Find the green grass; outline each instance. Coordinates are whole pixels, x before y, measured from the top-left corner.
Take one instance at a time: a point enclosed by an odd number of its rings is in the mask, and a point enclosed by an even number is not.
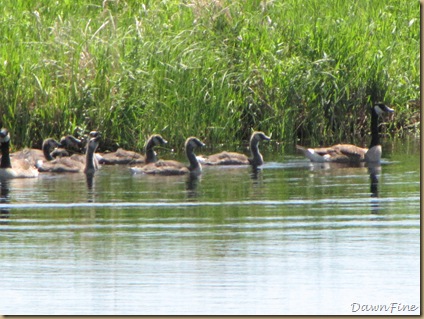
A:
[[[368,107],[371,102],[383,101],[396,108],[396,116],[385,127],[386,132],[395,135],[418,134],[419,109],[408,101],[419,99],[419,1],[373,0],[352,2],[338,0],[284,1],[230,0],[143,1],[98,1],[74,0],[54,1],[0,0],[2,14],[0,18],[0,123],[12,132],[15,147],[40,146],[43,138],[85,132],[96,129],[104,133],[103,148],[120,146],[132,149],[141,149],[147,136],[159,132],[174,145],[180,145],[187,136],[196,135],[210,144],[236,142],[248,138],[252,130],[262,130],[291,148],[296,143],[307,141],[316,144],[349,141],[361,137],[366,140],[369,133]]]

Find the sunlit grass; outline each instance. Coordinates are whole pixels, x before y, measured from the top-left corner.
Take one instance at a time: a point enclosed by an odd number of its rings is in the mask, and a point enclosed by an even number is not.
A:
[[[207,1],[203,0],[135,1],[45,1],[3,0],[0,21],[0,118],[3,126],[11,130],[15,147],[40,146],[42,138],[98,129],[105,135],[103,147],[111,147],[116,143],[123,147],[141,149],[147,136],[154,132],[160,133],[174,145],[180,145],[187,135],[195,135],[205,139],[209,144],[238,142],[248,137],[252,129],[262,130],[290,146],[302,139],[317,144],[351,140],[369,134],[367,106],[372,102],[385,101],[397,110],[394,121],[386,127],[393,134],[416,133],[417,110],[409,101],[419,99],[419,3],[411,1],[365,1],[351,2],[335,0],[242,1]]]

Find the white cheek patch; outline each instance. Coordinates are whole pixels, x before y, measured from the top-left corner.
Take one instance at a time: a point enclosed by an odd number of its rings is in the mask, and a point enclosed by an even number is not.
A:
[[[379,116],[383,114],[384,112],[378,105],[374,107],[374,109],[377,115],[379,115]]]

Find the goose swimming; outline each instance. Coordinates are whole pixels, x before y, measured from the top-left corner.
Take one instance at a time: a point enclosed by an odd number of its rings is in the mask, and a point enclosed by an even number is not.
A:
[[[177,161],[171,160],[159,160],[155,162],[147,164],[141,167],[134,167],[130,168],[131,172],[134,173],[155,174],[160,175],[168,175],[201,174],[202,170],[201,166],[196,157],[193,150],[197,147],[203,147],[205,144],[195,137],[188,137],[185,142],[185,150],[187,158],[189,162],[189,166]]]
[[[366,162],[371,163],[376,163],[380,162],[382,151],[379,138],[378,123],[380,117],[384,114],[394,112],[394,110],[382,103],[378,103],[371,108],[371,142],[369,148],[364,148],[351,144],[339,144],[328,147],[314,148],[308,148],[297,145],[296,148],[303,153],[304,156],[308,158],[313,162],[327,162],[350,163]]]
[[[254,167],[258,167],[264,163],[262,155],[259,150],[259,142],[264,140],[269,142],[270,138],[264,132],[256,131],[252,133],[250,140],[250,146],[251,156],[250,158],[243,154],[235,152],[228,152],[224,151],[216,154],[208,155],[210,156],[200,155],[197,157],[200,163],[206,165],[251,165]]]
[[[33,164],[28,159],[22,158],[18,158],[11,160],[10,155],[10,136],[8,130],[3,127],[0,131],[0,148],[2,155],[0,163],[0,178],[8,179],[9,178],[34,178],[38,176],[38,171]]]

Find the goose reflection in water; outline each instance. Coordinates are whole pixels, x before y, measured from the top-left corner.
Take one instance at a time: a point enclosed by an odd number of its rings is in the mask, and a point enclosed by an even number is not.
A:
[[[380,212],[379,201],[378,199],[379,195],[378,185],[379,181],[379,176],[381,172],[381,163],[363,163],[365,162],[357,163],[345,163],[327,162],[321,163],[311,162],[309,168],[312,171],[322,171],[326,174],[332,174],[336,171],[335,175],[340,173],[336,172],[340,169],[354,169],[355,171],[358,169],[364,169],[366,168],[370,177],[370,197],[372,198],[371,203],[371,214],[377,214]]]
[[[87,201],[90,202],[95,202],[94,197],[95,193],[94,184],[94,174],[86,174],[86,179],[87,191]]]
[[[250,174],[249,174],[252,181],[253,193],[254,197],[255,196],[262,194],[263,194],[263,179],[262,168],[254,167],[252,165],[251,169]]]
[[[0,182],[0,205],[4,203],[6,203],[6,204],[10,202],[10,194],[9,196],[10,190],[10,184],[9,186],[10,180],[8,179],[2,179]],[[5,209],[0,207],[0,219],[8,219],[10,216],[10,211],[9,209]],[[1,221],[0,224],[5,224],[8,222],[6,221]]]
[[[193,199],[197,198],[199,194],[197,189],[201,178],[201,176],[197,174],[189,174],[187,175],[186,184],[187,198],[189,199]]]
[[[260,171],[261,173],[261,168],[256,167],[252,166],[250,174],[251,179],[254,181],[254,184],[257,184],[259,177]]]
[[[373,198],[379,198],[378,185],[379,180],[378,179],[379,175],[381,172],[381,165],[375,165],[369,164],[368,167],[368,171],[370,175],[370,197]],[[371,200],[371,213],[374,214],[378,214],[380,209],[379,204],[379,200]]]

